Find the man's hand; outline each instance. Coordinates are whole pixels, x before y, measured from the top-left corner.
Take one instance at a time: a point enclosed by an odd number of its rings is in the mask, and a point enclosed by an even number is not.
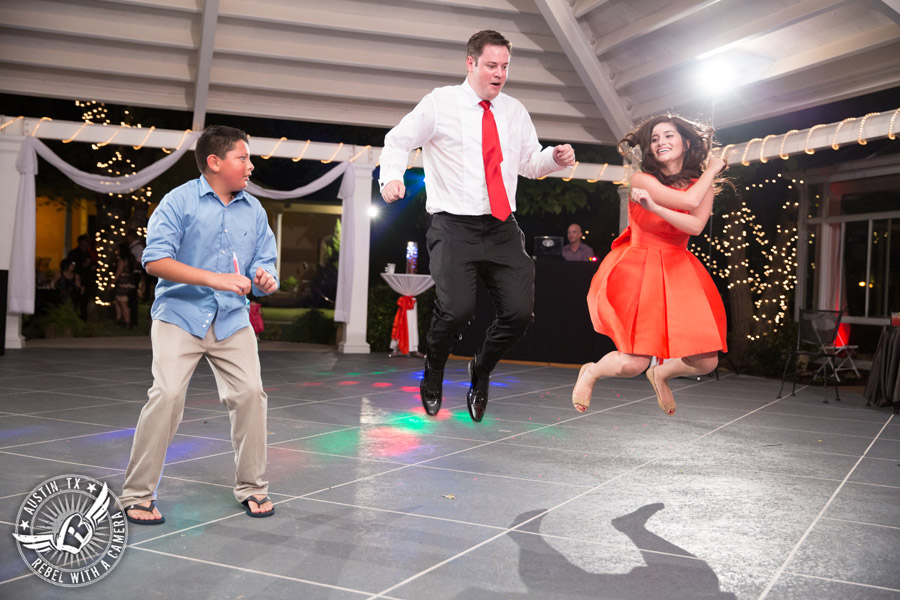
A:
[[[575,154],[573,149],[568,143],[563,145],[555,146],[553,150],[553,158],[558,165],[562,167],[572,166],[575,162]]]
[[[402,181],[398,180],[392,180],[385,185],[382,191],[382,196],[386,203],[390,203],[394,202],[402,198],[405,194],[405,187]]]
[[[257,288],[266,294],[269,294],[277,290],[277,281],[270,273],[258,266],[253,282],[253,283]]]
[[[233,292],[241,295],[245,295],[251,291],[251,282],[249,278],[237,273],[213,273],[209,287],[221,291]]]

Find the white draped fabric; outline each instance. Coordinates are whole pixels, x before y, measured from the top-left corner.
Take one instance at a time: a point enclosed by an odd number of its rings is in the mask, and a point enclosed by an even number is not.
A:
[[[34,137],[26,137],[22,145],[17,162],[17,169],[21,175],[16,209],[15,226],[9,278],[8,313],[33,314],[35,294],[35,258],[36,214],[35,179],[38,169],[38,154],[76,183],[95,192],[106,193],[129,193],[145,185],[174,165],[193,144],[199,133],[195,132],[182,143],[180,148],[159,161],[132,175],[117,177],[105,176],[83,172],[65,162],[40,140]]]
[[[290,191],[275,191],[262,188],[250,182],[246,190],[255,195],[278,200],[287,200],[296,199],[319,191],[343,175],[337,197],[342,200],[342,222],[335,307],[334,320],[338,322],[349,322],[350,313],[352,258],[355,244],[354,229],[352,224],[353,208],[353,196],[355,189],[355,180],[354,171],[350,162],[342,162],[314,182]]]
[[[95,192],[106,193],[129,193],[144,186],[173,166],[194,143],[200,132],[193,132],[177,150],[135,174],[118,177],[111,177],[83,172],[65,162],[40,140],[34,137],[25,137],[18,157],[17,168],[21,176],[18,194],[9,278],[8,313],[33,314],[35,295],[35,268],[36,212],[35,179],[38,169],[38,154],[76,183]],[[267,190],[252,183],[247,188],[251,194],[278,200],[297,199],[320,190],[345,173],[338,196],[343,200],[345,223],[348,209],[351,205],[355,183],[350,163],[340,163],[326,174],[310,184],[288,191]],[[345,320],[349,313],[349,274],[343,275],[344,255],[353,248],[352,234],[343,227],[335,315],[337,320]],[[337,319],[339,302],[344,319]]]

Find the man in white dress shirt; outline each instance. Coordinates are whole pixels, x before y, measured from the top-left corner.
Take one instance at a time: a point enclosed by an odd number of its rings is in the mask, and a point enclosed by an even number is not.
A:
[[[497,315],[487,332],[482,348],[469,364],[471,384],[466,400],[472,420],[482,420],[487,403],[490,374],[502,357],[522,337],[533,318],[534,292],[534,265],[524,248],[524,236],[513,216],[518,175],[537,179],[575,163],[574,152],[569,144],[542,149],[530,117],[520,102],[500,92],[507,79],[511,45],[499,32],[482,30],[469,39],[466,58],[467,78],[462,84],[434,89],[387,134],[381,158],[380,184],[384,200],[390,204],[406,195],[403,179],[410,151],[422,146],[427,192],[426,211],[433,216],[426,240],[437,294],[433,318],[427,339],[424,375],[420,387],[422,403],[428,415],[438,414],[442,399],[443,369],[454,341],[475,313],[476,279],[480,277],[494,300]]]

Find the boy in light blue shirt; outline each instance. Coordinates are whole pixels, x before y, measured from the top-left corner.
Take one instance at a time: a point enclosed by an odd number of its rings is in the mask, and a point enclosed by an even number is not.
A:
[[[129,522],[146,526],[166,521],[154,504],[167,450],[182,419],[187,386],[199,360],[206,356],[214,373],[220,398],[229,410],[236,467],[234,494],[250,517],[267,517],[274,514],[265,477],[267,396],[262,387],[257,342],[246,311],[246,294],[267,295],[279,288],[275,270],[276,244],[265,211],[257,199],[244,191],[252,171],[247,135],[238,129],[211,125],[198,139],[194,153],[202,176],[168,192],[150,218],[142,263],[148,274],[159,278],[152,310],[153,382],[136,428],[121,499]]]

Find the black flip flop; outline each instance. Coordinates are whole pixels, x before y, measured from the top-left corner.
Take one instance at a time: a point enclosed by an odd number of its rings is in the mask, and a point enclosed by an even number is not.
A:
[[[267,496],[262,499],[257,499],[253,496],[251,496],[240,503],[245,506],[247,515],[254,518],[264,518],[269,517],[275,514],[275,509],[274,504],[271,510],[265,512],[257,513],[252,512],[249,506],[249,502],[252,501],[257,504],[258,507],[272,500]]]
[[[128,511],[135,510],[152,513],[156,507],[155,500],[151,502],[150,507],[147,507],[137,504],[129,506],[125,510],[126,519],[131,523],[139,525],[156,525],[165,523],[165,517],[160,517],[155,519],[143,520],[134,518],[128,515]]]

